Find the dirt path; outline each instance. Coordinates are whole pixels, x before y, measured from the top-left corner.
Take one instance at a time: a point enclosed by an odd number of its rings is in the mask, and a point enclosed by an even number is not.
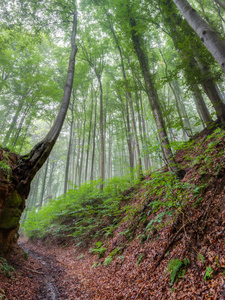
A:
[[[92,299],[84,284],[84,278],[80,274],[79,268],[76,264],[76,260],[73,255],[74,253],[56,246],[46,247],[42,244],[26,242],[27,241],[19,240],[19,247],[28,253],[29,260],[33,260],[35,265],[28,276],[32,279],[38,282],[39,286],[35,298],[24,298],[23,300],[29,299],[36,300],[87,300]]]
[[[43,255],[33,250],[29,249],[22,243],[18,244],[24,251],[28,253],[28,256],[32,258],[40,263],[42,267],[37,269],[39,270],[35,273],[41,275],[39,282],[40,287],[39,290],[39,294],[37,295],[37,299],[44,300],[58,300],[62,297],[60,297],[60,292],[57,286],[57,280],[58,282],[60,276],[63,272],[56,263],[53,258]]]

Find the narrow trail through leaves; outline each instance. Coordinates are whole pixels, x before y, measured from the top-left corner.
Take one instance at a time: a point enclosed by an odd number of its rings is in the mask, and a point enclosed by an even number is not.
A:
[[[57,266],[55,260],[50,257],[41,254],[33,250],[28,249],[23,243],[19,243],[19,245],[24,251],[28,253],[28,257],[29,256],[41,263],[42,267],[39,273],[41,275],[43,274],[42,278],[39,282],[40,286],[39,291],[39,295],[37,295],[37,299],[44,300],[59,300],[60,298],[60,293],[57,287],[56,283],[57,279],[62,272],[58,266]]]

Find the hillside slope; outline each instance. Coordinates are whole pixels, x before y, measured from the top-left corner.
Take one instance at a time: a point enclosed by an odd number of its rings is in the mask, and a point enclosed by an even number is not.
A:
[[[92,223],[91,230],[83,214],[85,224],[76,216],[71,217],[71,209],[67,219],[65,212],[60,218],[51,221],[51,228],[43,235],[45,239],[34,243],[29,242],[26,247],[35,250],[43,251],[47,255],[52,255],[58,263],[67,273],[67,277],[57,283],[64,286],[64,299],[221,299],[225,299],[225,150],[225,131],[218,128],[214,130],[206,129],[187,143],[177,152],[176,161],[186,172],[185,177],[180,181],[165,168],[147,176],[144,181],[125,191],[120,195],[119,205],[113,214],[101,215],[97,223]],[[97,219],[98,215],[89,202],[91,209],[87,218]],[[40,228],[33,232],[33,237],[38,236]],[[99,209],[102,200],[98,198]]]

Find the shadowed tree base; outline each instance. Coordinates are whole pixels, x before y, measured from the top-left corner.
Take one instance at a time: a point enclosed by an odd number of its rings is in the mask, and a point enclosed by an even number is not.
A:
[[[27,180],[26,184],[24,184],[24,189],[21,189],[21,184],[22,175],[24,180],[24,174],[23,170],[25,166],[26,174],[29,169],[29,161],[26,163],[24,162],[22,157],[16,154],[12,153],[7,149],[0,148],[0,159],[1,163],[0,168],[0,252],[5,252],[9,250],[11,245],[17,242],[18,237],[19,221],[22,213],[25,207],[25,200],[29,194],[30,184],[31,180]]]

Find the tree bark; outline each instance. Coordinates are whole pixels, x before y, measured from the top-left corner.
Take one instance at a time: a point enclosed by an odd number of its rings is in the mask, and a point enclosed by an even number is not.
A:
[[[221,0],[214,0],[217,4],[225,10],[225,3]]]
[[[65,172],[64,190],[64,194],[66,194],[68,187],[68,179],[69,171],[70,161],[71,151],[72,143],[73,127],[73,117],[72,115],[72,120],[70,126],[69,144],[68,147],[67,156]],[[72,113],[73,115],[73,110]]]
[[[84,151],[85,135],[85,130],[86,120],[84,120],[83,129],[83,135],[82,139],[81,152],[80,164],[79,175],[79,187],[81,184],[82,180],[83,164]]]
[[[93,132],[93,136],[92,141],[93,139],[92,146],[92,158],[91,165],[90,180],[94,180],[94,168],[95,152],[95,143],[96,131],[96,127],[97,111],[97,100],[95,96],[95,110],[94,121]]]
[[[89,157],[90,147],[91,133],[92,127],[92,123],[93,107],[93,88],[92,86],[91,93],[91,113],[89,125],[88,139],[86,155],[86,159],[85,174],[84,180],[87,181],[88,165]]]
[[[188,2],[187,0],[173,0],[173,1],[183,16],[202,41],[202,42],[218,63],[221,68],[225,74],[225,43],[211,27],[200,17],[196,10],[192,8],[192,7]]]
[[[42,189],[40,197],[39,206],[40,209],[43,205],[44,196],[45,192],[46,181],[48,169],[49,161],[49,157],[48,157],[45,169],[43,181],[42,185]]]
[[[211,124],[212,123],[212,119],[209,112],[207,107],[203,98],[200,90],[197,84],[193,84],[192,86],[192,90],[194,95],[196,105],[199,111],[204,122],[207,126]]]
[[[161,110],[157,92],[154,86],[149,70],[148,58],[144,52],[141,47],[140,41],[140,37],[137,31],[137,26],[136,22],[134,18],[130,17],[131,31],[134,48],[136,52],[139,62],[144,79],[146,88],[146,90],[152,112],[155,119],[159,137],[162,148],[166,162],[170,170],[174,172],[178,175],[179,174],[179,170],[175,162],[169,142]]]
[[[142,163],[140,153],[140,148],[137,133],[136,124],[134,114],[133,105],[133,101],[131,93],[129,90],[128,82],[127,79],[126,74],[123,57],[122,52],[122,50],[119,44],[119,42],[114,29],[112,25],[110,23],[110,28],[112,33],[119,52],[121,64],[122,73],[125,85],[126,91],[126,97],[127,101],[130,111],[131,118],[132,124],[132,128],[134,136],[135,146],[137,153],[138,167],[139,177],[143,177]]]

